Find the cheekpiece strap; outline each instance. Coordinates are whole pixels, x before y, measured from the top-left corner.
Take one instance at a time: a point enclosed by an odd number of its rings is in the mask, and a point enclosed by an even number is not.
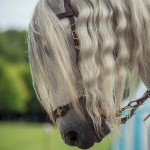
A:
[[[64,0],[64,5],[66,12],[59,14],[56,16],[60,19],[69,18],[69,20],[72,32],[72,37],[74,42],[74,46],[76,51],[76,63],[78,63],[79,51],[79,39],[76,32],[75,20],[74,16],[78,16],[78,12],[73,9],[70,3],[70,0]]]

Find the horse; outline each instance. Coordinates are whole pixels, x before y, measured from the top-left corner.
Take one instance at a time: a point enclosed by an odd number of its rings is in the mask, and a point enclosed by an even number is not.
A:
[[[150,1],[148,0],[88,0],[39,0],[39,1],[34,11],[33,16],[29,25],[28,34],[28,52],[33,84],[35,90],[38,98],[50,117],[56,124],[65,143],[71,146],[76,146],[82,149],[87,149],[99,142],[112,131],[119,135],[119,129],[121,117],[117,114],[120,109],[120,103],[123,98],[125,89],[128,88],[130,96],[133,99],[138,75],[150,91],[150,80],[149,78],[150,70]],[[129,78],[129,85],[126,87],[126,79]]]

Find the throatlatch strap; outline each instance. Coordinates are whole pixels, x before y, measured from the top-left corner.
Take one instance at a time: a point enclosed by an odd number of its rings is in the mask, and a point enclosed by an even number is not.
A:
[[[79,14],[75,11],[74,10],[71,6],[70,1],[71,0],[64,0],[64,5],[66,12],[62,13],[57,15],[58,18],[61,19],[68,17],[69,19],[70,24],[72,32],[72,37],[74,41],[74,45],[76,52],[76,63],[78,63],[79,51],[79,41],[78,37],[76,33],[76,29],[74,16],[76,16]]]

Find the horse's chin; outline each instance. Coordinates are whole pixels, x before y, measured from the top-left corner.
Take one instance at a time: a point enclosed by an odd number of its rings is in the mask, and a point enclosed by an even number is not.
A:
[[[60,118],[58,118],[56,122],[60,132],[62,138],[64,142],[65,143],[70,146],[75,146],[80,148],[81,149],[88,149],[94,145],[96,143],[97,143],[101,142],[104,137],[110,133],[110,130],[109,130],[107,125],[103,122],[100,130],[96,132],[95,132],[92,121],[90,117],[86,115],[87,116],[84,121],[79,118],[75,111],[71,109],[64,117]]]

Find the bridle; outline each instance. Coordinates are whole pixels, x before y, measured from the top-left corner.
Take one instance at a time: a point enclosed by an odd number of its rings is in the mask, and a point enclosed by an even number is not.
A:
[[[64,0],[64,6],[66,10],[66,12],[62,13],[57,15],[58,18],[60,19],[67,18],[65,17],[69,18],[69,20],[71,28],[72,34],[71,32],[74,43],[74,47],[76,51],[76,63],[78,62],[79,50],[79,39],[76,33],[76,29],[74,16],[78,16],[78,12],[73,9],[70,4],[70,0]]]
[[[128,105],[127,105],[120,110],[116,113],[116,117],[115,120],[117,124],[124,124],[134,115],[136,111],[140,106],[144,104],[145,101],[149,98],[150,98],[150,91],[147,90],[142,97],[133,101],[128,103]],[[57,15],[58,19],[69,18],[69,20],[71,28],[71,32],[74,43],[74,47],[76,51],[76,63],[78,63],[79,55],[79,44],[80,44],[78,36],[77,37],[75,22],[74,16],[78,17],[78,12],[75,11],[72,7],[70,3],[70,0],[64,0],[64,5],[66,12]],[[53,117],[56,122],[56,120],[57,118],[65,116],[72,107],[72,105],[71,103],[66,105],[57,107],[53,112]],[[123,117],[120,119],[119,119],[124,111],[128,109],[131,109],[127,116]],[[78,99],[80,103],[81,102],[86,101],[86,98],[84,94]],[[105,115],[103,114],[102,114],[103,116]],[[148,116],[149,118],[149,115]]]

